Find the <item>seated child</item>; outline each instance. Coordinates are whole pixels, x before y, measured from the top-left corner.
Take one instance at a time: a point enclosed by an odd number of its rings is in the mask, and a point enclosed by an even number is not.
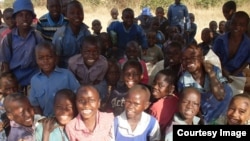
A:
[[[115,116],[121,114],[124,110],[124,106],[125,98],[129,89],[135,85],[141,83],[141,79],[143,76],[142,71],[142,67],[138,61],[136,60],[128,60],[124,65],[122,69],[122,73],[121,84],[119,85],[113,90],[112,89],[110,99],[107,103],[110,107],[107,108],[112,109],[113,112]]]
[[[61,0],[47,0],[47,4],[46,6],[49,12],[39,18],[36,28],[39,32],[40,31],[45,40],[50,41],[51,43],[54,34],[60,27],[64,25],[68,22],[66,18],[61,13]]]
[[[100,20],[96,19],[92,21],[92,25],[93,35],[97,36],[100,35],[102,27]]]
[[[113,131],[113,118],[114,118],[112,113],[107,113],[101,112],[98,110],[100,106],[101,102],[98,92],[93,86],[89,85],[84,85],[79,88],[77,92],[76,101],[76,106],[78,111],[78,115],[72,120],[67,124],[65,129],[70,141],[82,140],[95,141],[109,141],[112,139]]]
[[[4,103],[4,107],[6,111],[7,117],[8,117],[10,121],[11,129],[8,137],[8,141],[17,141],[21,140],[30,141],[34,141],[35,139],[34,134],[36,126],[39,120],[43,118],[39,115],[35,115],[34,112],[34,110],[30,103],[28,99],[24,94],[18,93],[12,93],[14,94],[7,95],[5,98]]]
[[[125,52],[125,56],[119,60],[119,62],[123,68],[124,63],[129,60],[134,59],[138,60],[141,64],[141,65],[143,68],[143,77],[141,81],[141,83],[146,84],[148,84],[148,74],[146,64],[144,60],[142,60],[140,56],[141,56],[141,51],[137,42],[135,41],[131,41],[127,43]]]
[[[160,27],[163,23],[168,22],[168,19],[165,17],[163,16],[165,15],[164,8],[162,7],[157,7],[155,11],[155,19],[156,17],[159,21],[159,25]]]
[[[82,45],[86,36],[90,35],[90,32],[87,25],[83,23],[84,15],[83,7],[81,3],[77,0],[71,0],[67,5],[67,11],[66,16],[68,20],[68,23],[59,28],[54,34],[52,41],[53,44],[55,45],[56,53],[58,56],[58,66],[64,68],[68,68],[68,59],[73,56],[80,53]]]
[[[209,25],[209,29],[211,30],[213,37],[212,35],[213,39],[212,37],[212,43],[214,43],[215,39],[220,35],[217,30],[218,26],[217,22],[215,21],[210,21]]]
[[[66,88],[70,89],[75,92],[80,85],[79,83],[74,76],[69,70],[57,67],[56,64],[56,55],[54,50],[53,49],[53,45],[49,42],[44,42],[39,44],[38,44],[35,51],[36,57],[36,61],[40,69],[40,72],[39,72],[32,77],[31,82],[31,88],[29,96],[29,99],[32,106],[34,106],[35,112],[35,113],[43,115],[47,117],[49,116],[53,116],[54,114],[53,108],[54,98],[57,91],[61,89]]]
[[[54,108],[55,117],[48,118],[43,121],[43,123],[40,123],[37,127],[35,131],[35,133],[36,141],[69,141],[69,140],[66,134],[65,129],[66,124],[73,119],[76,115],[75,97],[75,93],[72,90],[68,89],[62,89],[58,91],[57,92],[55,96],[54,103],[53,109]]]
[[[118,141],[132,140],[139,141],[158,141],[161,139],[161,135],[159,125],[156,119],[152,116],[144,112],[144,110],[146,110],[150,104],[149,100],[150,98],[150,92],[148,88],[142,85],[136,85],[129,89],[129,90],[125,100],[125,111],[120,114],[119,116],[115,117],[114,122],[114,139]]]
[[[200,120],[200,118],[196,116],[199,112],[200,107],[201,103],[201,96],[199,92],[196,88],[192,87],[187,87],[183,89],[180,95],[180,98],[178,104],[178,112],[176,113],[175,114],[172,120],[171,125],[167,128],[165,137],[165,141],[173,141],[173,126],[176,125],[198,125]]]
[[[227,125],[250,125],[250,95],[247,93],[243,93],[241,94],[235,95],[231,100],[227,110]]]
[[[179,93],[184,87],[192,86],[198,89],[201,94],[201,110],[203,118],[204,118],[205,124],[209,124],[216,120],[221,116],[225,116],[227,108],[232,96],[232,91],[231,87],[227,84],[227,80],[223,77],[220,69],[209,62],[204,60],[201,48],[196,45],[190,45],[185,48],[182,54],[182,64],[185,70],[185,72],[181,76],[178,83],[178,87]]]
[[[149,110],[149,114],[150,114],[155,117],[158,121],[160,126],[162,136],[163,135],[165,134],[166,127],[168,127],[175,113],[176,111],[177,113],[177,107],[178,99],[179,99],[175,93],[176,92],[175,90],[176,78],[173,71],[169,70],[160,70],[155,77],[154,81],[152,85],[153,88],[152,93],[153,96],[157,101],[153,103]]]
[[[99,36],[98,34],[99,39],[101,43],[101,53],[99,53],[108,59],[111,58],[115,58],[115,54],[116,48],[113,48],[111,39],[108,33],[106,32],[101,32]]]
[[[205,56],[209,51],[212,47],[213,41],[213,31],[212,33],[211,29],[207,28],[204,28],[201,33],[201,38],[202,42],[197,45],[201,47],[203,52],[203,56]]]
[[[82,46],[81,53],[71,57],[69,60],[68,64],[69,64],[68,68],[75,76],[82,86],[83,85],[90,84],[95,86],[98,90],[98,91],[102,96],[102,83],[99,82],[103,81],[103,80],[108,68],[108,65],[107,60],[104,56],[100,55],[100,49],[101,47],[99,39],[95,36],[94,35],[90,35],[85,37],[84,42]]]
[[[226,21],[223,20],[219,22],[219,32],[221,35],[225,33],[225,25]]]
[[[159,20],[157,17],[153,17],[155,18],[152,18],[152,22],[151,23],[149,32],[153,31],[156,32],[155,42],[155,46],[156,45],[162,49],[163,47],[163,45],[166,39],[165,40],[165,35],[163,33],[160,29],[160,25]]]

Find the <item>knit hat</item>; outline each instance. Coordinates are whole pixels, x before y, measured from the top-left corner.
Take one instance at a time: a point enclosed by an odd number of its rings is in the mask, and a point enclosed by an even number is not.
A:
[[[142,15],[151,16],[151,12],[149,7],[144,7],[142,10],[141,16]]]
[[[32,12],[32,13],[34,16],[35,18],[36,14],[34,12],[34,8],[32,3],[31,0],[15,0],[13,4],[13,10],[14,8],[13,17],[15,17],[18,12],[25,10]]]

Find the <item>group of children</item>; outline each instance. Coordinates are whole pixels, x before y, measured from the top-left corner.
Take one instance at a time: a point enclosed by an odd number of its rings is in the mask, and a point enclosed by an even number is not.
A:
[[[169,26],[168,19],[164,17],[164,10],[161,6],[156,9],[156,17],[152,16],[148,7],[143,9],[141,18],[135,18],[134,11],[130,8],[125,8],[122,12],[121,21],[118,17],[118,8],[111,9],[112,20],[108,22],[107,32],[100,32],[102,28],[100,20],[95,19],[92,24],[93,35],[89,30],[88,26],[83,23],[84,13],[82,4],[76,0],[65,2],[64,8],[61,0],[47,0],[48,13],[39,18],[37,25],[33,27],[32,22],[35,17],[32,1],[28,0],[16,0],[11,8],[4,10],[5,23],[10,27],[1,33],[0,60],[1,64],[0,87],[0,111],[1,115],[0,126],[0,140],[17,141],[23,140],[27,141],[32,140],[44,141],[53,140],[69,141],[74,140],[119,140],[158,141],[162,140],[169,141],[173,140],[173,126],[177,124],[190,125],[203,125],[216,124],[239,125],[249,124],[250,118],[250,96],[246,93],[234,95],[229,84],[232,80],[229,75],[242,76],[242,72],[249,64],[250,39],[246,34],[249,18],[245,11],[234,11],[225,24],[229,23],[230,29],[226,32],[217,35],[215,31],[217,25],[212,21],[209,28],[205,28],[202,32],[202,38],[203,42],[198,44],[194,38],[197,26],[194,22],[194,15],[190,12],[191,28],[187,31],[180,31],[177,26]],[[204,60],[211,50],[219,60],[221,65],[215,64],[210,60]],[[224,14],[228,11],[233,2],[229,4],[223,4]],[[137,25],[137,20],[145,20],[145,16],[149,20]],[[142,24],[148,24],[147,29],[143,29]],[[12,19],[8,23],[7,16]],[[212,34],[218,36],[213,39]]]

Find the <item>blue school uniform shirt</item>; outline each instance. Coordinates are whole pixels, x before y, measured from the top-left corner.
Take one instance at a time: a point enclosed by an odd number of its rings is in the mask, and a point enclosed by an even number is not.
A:
[[[20,37],[18,33],[18,29],[14,28],[11,33],[12,35],[12,50],[10,47],[7,36],[3,39],[2,46],[0,49],[0,62],[5,62],[9,64],[10,70],[14,73],[17,78],[18,81],[21,86],[26,86],[30,84],[30,80],[33,75],[39,71],[38,67],[35,60],[35,49],[36,45],[44,40],[40,34],[33,29],[31,29],[26,37],[27,38]]]
[[[167,16],[171,26],[181,26],[183,30],[184,26],[184,23],[187,23],[189,18],[187,17],[189,17],[188,14],[188,10],[186,6],[182,4],[172,4],[168,9],[168,11]]]
[[[67,68],[68,66],[68,59],[73,56],[80,53],[81,48],[85,37],[91,34],[89,30],[88,31],[88,26],[84,24],[82,24],[79,32],[77,36],[72,32],[71,28],[68,23],[57,30],[54,35],[53,38],[52,42],[55,46],[56,53],[59,57],[60,59],[58,66],[63,68]]]
[[[118,52],[117,56],[118,58],[122,58],[123,57],[125,53],[126,45],[129,41],[136,41],[141,45],[142,49],[147,49],[148,47],[146,35],[142,28],[138,25],[136,24],[132,24],[132,26],[128,29],[125,28],[123,22],[114,22],[107,28],[107,32],[112,36],[110,37],[114,39],[112,40],[115,40],[116,37],[116,41],[113,41],[114,42],[112,43],[117,42]]]
[[[249,36],[248,38],[246,34],[243,35],[243,39],[241,43],[240,42],[240,46],[237,51],[237,52],[234,56],[234,57],[230,59],[229,56],[229,36],[230,32],[228,32],[223,35],[219,36],[215,41],[213,45],[213,50],[215,53],[219,58],[221,62],[221,64],[225,69],[231,73],[238,69],[245,63],[250,63],[250,41]],[[239,75],[238,73],[237,76],[243,76],[243,75],[242,71]]]
[[[222,101],[218,101],[215,97],[211,90],[210,86],[210,82],[209,77],[206,73],[205,77],[205,81],[204,86],[202,86],[194,80],[194,79],[191,74],[187,71],[184,72],[180,78],[178,82],[178,91],[181,91],[183,88],[191,86],[197,88],[201,94],[201,104],[202,114],[205,121],[205,124],[208,124],[214,121],[220,117],[221,116],[225,116],[226,111],[233,94],[232,95],[232,90],[230,86],[226,83],[227,81],[222,75],[221,71],[218,67],[214,66],[213,67],[213,71],[214,71],[219,82],[222,83],[223,87],[224,87],[225,95],[224,99]]]
[[[68,23],[68,20],[61,14],[60,13],[60,17],[58,21],[56,22],[53,21],[50,15],[50,13],[48,13],[39,18],[39,20],[37,24],[36,29],[41,32],[42,35],[45,40],[52,41],[53,36],[54,34],[57,30],[58,29],[62,26]]]
[[[30,102],[32,106],[39,106],[42,110],[44,116],[49,117],[47,116],[52,116],[54,115],[53,106],[54,101],[54,97],[57,91],[66,88],[70,89],[75,92],[77,92],[76,91],[80,85],[73,74],[69,70],[61,68],[56,67],[52,73],[48,76],[41,72],[41,71],[33,76],[31,80],[31,88],[29,98]]]

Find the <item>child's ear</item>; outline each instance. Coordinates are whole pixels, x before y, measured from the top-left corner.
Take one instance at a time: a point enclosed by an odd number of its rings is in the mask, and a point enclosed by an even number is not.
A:
[[[150,106],[151,102],[148,101],[148,103],[147,101],[144,107],[144,111],[145,110]]]

